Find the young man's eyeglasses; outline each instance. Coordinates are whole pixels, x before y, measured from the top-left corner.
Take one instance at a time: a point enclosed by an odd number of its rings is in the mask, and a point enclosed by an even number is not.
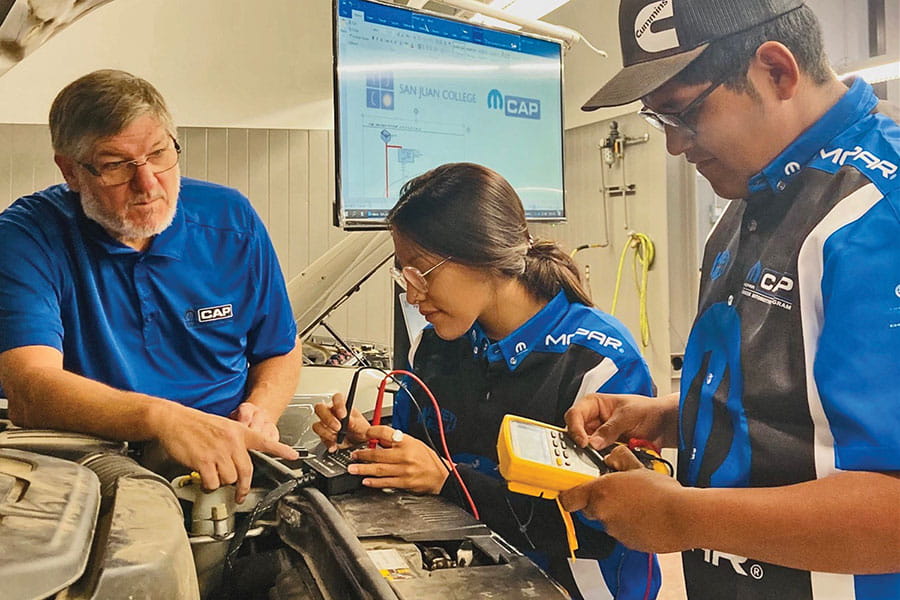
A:
[[[724,82],[723,80],[717,80],[708,87],[682,110],[675,113],[660,113],[644,106],[638,113],[657,129],[664,131],[667,126],[692,135],[696,135],[696,124],[695,120],[696,114],[699,109],[708,96]]]
[[[173,145],[168,145],[164,148],[157,150],[146,156],[143,161],[132,160],[112,161],[95,165],[83,162],[79,164],[90,173],[101,180],[102,184],[109,186],[121,185],[133,179],[138,167],[148,164],[155,175],[173,169],[177,163],[181,149],[177,141],[172,137]]]
[[[399,269],[395,266],[390,267],[390,273],[392,278],[404,291],[408,291],[410,287],[422,295],[428,292],[428,283],[425,277],[442,265],[451,260],[448,256],[422,273],[417,267],[407,266]]]

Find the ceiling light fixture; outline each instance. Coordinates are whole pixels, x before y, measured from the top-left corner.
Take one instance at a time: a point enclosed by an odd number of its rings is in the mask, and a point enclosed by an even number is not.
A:
[[[569,0],[492,0],[489,5],[499,9],[511,15],[533,19],[539,19],[569,2]]]
[[[897,79],[900,79],[900,62],[896,58],[883,55],[877,57],[873,57],[864,61],[847,66],[839,71],[841,79],[852,77],[859,77],[871,84]]]
[[[526,13],[534,14],[535,8],[528,6],[539,4],[548,9],[539,16],[543,16],[569,0],[545,0],[538,2],[531,0],[495,0],[493,4],[487,4],[474,0],[436,0],[443,4],[500,21],[504,24],[510,23],[532,32],[563,41],[567,49],[581,40],[594,51],[602,56],[606,57],[607,53],[594,47],[578,32],[569,28],[540,21]],[[507,9],[501,9],[497,5],[507,6],[515,9],[515,5],[519,5],[519,9],[523,11],[522,15],[516,14]]]

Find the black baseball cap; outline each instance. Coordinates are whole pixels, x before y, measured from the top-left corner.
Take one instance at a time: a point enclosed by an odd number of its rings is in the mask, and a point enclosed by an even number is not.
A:
[[[619,10],[619,29],[624,68],[596,93],[581,109],[587,111],[630,103],[646,95],[661,86],[685,68],[703,52],[712,41],[750,29],[801,7],[804,0],[621,0]]]

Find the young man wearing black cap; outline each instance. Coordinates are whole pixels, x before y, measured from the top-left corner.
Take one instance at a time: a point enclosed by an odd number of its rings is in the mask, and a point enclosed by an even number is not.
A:
[[[880,102],[862,79],[842,84],[828,66],[816,17],[798,0],[622,0],[619,18],[625,67],[584,106],[585,111],[642,100],[644,116],[665,131],[668,152],[685,156],[724,198],[734,199],[708,239],[702,269],[699,310],[686,348],[681,393],[661,398],[591,395],[579,400],[566,416],[569,429],[578,442],[600,448],[619,438],[653,439],[679,449],[678,482],[644,469],[609,475],[563,494],[564,505],[603,521],[609,533],[630,547],[655,552],[681,551],[690,600],[779,598],[789,600],[900,598],[900,399],[897,362],[900,351],[900,137],[895,109]],[[629,467],[627,454],[611,459],[620,467]],[[634,498],[651,500],[652,512]]]

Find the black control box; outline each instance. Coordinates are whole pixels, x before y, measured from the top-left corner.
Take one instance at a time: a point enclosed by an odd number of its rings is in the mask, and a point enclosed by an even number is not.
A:
[[[287,460],[271,456],[255,451],[251,451],[258,462],[275,480],[282,481],[296,479],[302,485],[312,485],[328,496],[349,492],[362,487],[362,477],[348,473],[347,468],[351,461],[350,455],[356,447],[337,450],[333,453],[324,453],[319,456],[311,455],[303,449],[297,449],[301,456],[295,460]]]

